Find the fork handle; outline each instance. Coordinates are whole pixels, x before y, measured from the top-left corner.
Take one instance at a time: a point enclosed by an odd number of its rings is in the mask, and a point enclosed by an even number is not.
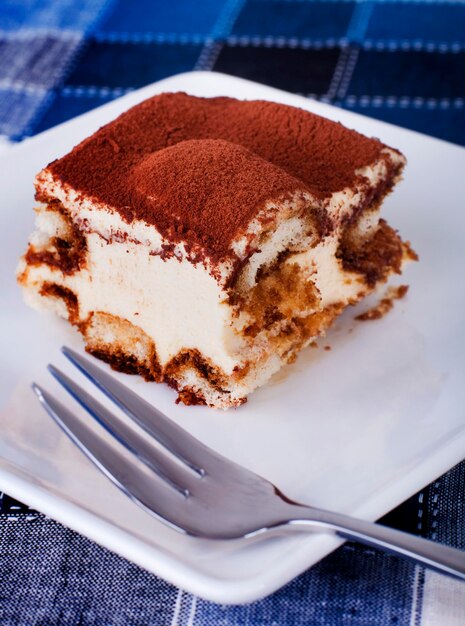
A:
[[[378,524],[369,522],[329,511],[301,505],[291,504],[293,518],[288,520],[289,528],[306,530],[326,529],[331,531],[340,537],[368,545],[412,560],[419,564],[459,579],[465,580],[465,551],[458,550],[438,543]]]

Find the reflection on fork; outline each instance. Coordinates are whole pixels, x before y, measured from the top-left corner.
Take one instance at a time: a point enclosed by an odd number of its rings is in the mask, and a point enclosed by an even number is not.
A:
[[[236,539],[279,532],[316,531],[331,532],[342,538],[354,540],[386,550],[465,581],[465,553],[394,529],[294,502],[288,499],[270,482],[210,449],[95,364],[68,348],[62,348],[65,356],[92,382],[126,414],[128,420],[113,413],[61,371],[50,365],[49,370],[60,383],[112,437],[90,426],[38,385],[33,384],[34,391],[48,413],[87,457],[122,491],[144,509],[177,530],[190,535],[214,540]]]

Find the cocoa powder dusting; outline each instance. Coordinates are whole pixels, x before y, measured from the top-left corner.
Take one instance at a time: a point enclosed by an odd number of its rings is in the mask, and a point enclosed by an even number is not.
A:
[[[138,218],[154,226],[171,241],[189,241],[194,249],[197,245],[213,259],[219,259],[228,254],[232,238],[241,232],[267,199],[275,199],[297,189],[306,189],[321,200],[335,191],[352,186],[359,178],[354,171],[375,161],[384,147],[378,140],[367,138],[336,123],[296,108],[263,101],[240,101],[230,98],[196,98],[183,93],[157,95],[134,107],[81,143],[68,155],[50,164],[49,169],[55,178],[70,186],[80,194],[114,207],[128,223]]]
[[[148,154],[132,170],[133,204],[139,207],[139,217],[162,227],[171,239],[181,238],[198,245],[210,250],[216,249],[221,254],[227,251],[218,247],[220,233],[225,244],[229,243],[245,224],[255,216],[257,207],[264,206],[268,198],[281,198],[303,187],[302,183],[271,163],[264,160],[243,147],[223,140],[187,140],[162,150]],[[251,203],[251,189],[254,195]]]

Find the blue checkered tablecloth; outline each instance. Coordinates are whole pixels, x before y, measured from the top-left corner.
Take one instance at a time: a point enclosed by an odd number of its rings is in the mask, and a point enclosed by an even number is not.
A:
[[[222,71],[282,88],[465,145],[465,1],[435,0],[0,0],[0,142],[7,146],[144,85],[173,74],[194,69]],[[345,626],[457,626],[465,624],[465,586],[378,551],[348,543],[269,598],[244,606],[228,607],[207,602],[178,589],[3,494],[0,501],[0,625],[58,624],[256,626],[286,625]],[[462,463],[385,517],[382,522],[465,550],[465,463]]]

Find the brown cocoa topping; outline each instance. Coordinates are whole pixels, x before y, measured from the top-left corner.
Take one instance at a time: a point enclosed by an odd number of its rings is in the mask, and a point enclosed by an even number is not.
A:
[[[158,227],[167,232],[170,239],[184,239],[209,250],[215,249],[221,255],[225,255],[228,250],[219,248],[218,232],[227,245],[271,198],[279,199],[303,188],[302,183],[271,163],[264,160],[241,146],[222,140],[205,139],[184,141],[160,151],[151,153],[142,159],[132,170],[133,204],[139,207],[139,218],[156,223]],[[195,244],[188,252],[195,253]]]
[[[214,260],[219,260],[229,252],[232,237],[246,227],[251,217],[271,195],[284,193],[299,186],[320,199],[362,180],[355,172],[378,159],[384,146],[378,140],[367,138],[334,122],[297,108],[261,101],[240,101],[230,98],[198,98],[181,93],[157,95],[134,107],[84,141],[65,157],[50,164],[49,169],[54,176],[83,196],[113,206],[127,222],[139,218],[154,226],[171,241],[188,241],[193,249],[199,247]],[[223,140],[216,148],[203,140]],[[251,169],[239,173],[239,164]],[[189,144],[172,149],[183,141]],[[225,142],[239,146],[227,148]],[[188,181],[194,191],[188,192]],[[201,140],[193,145],[189,140]]]

